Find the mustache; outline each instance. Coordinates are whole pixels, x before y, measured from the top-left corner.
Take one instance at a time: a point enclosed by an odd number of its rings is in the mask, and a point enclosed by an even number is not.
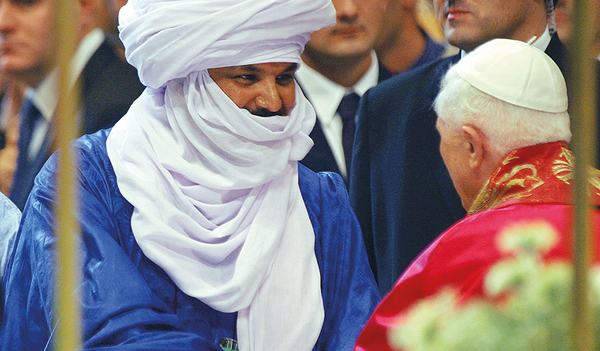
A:
[[[277,111],[271,111],[265,108],[260,107],[256,109],[249,112],[253,114],[260,117],[268,117],[279,116],[283,116],[285,115],[285,111],[283,111],[283,108]]]
[[[454,11],[458,10],[465,11],[470,11],[469,5],[465,4],[464,0],[446,0],[443,7],[443,12],[444,16],[447,16],[450,11]]]

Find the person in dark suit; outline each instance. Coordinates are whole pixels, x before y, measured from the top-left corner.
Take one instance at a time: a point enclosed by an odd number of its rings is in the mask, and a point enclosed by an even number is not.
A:
[[[347,183],[355,125],[354,117],[360,96],[370,88],[392,75],[378,62],[373,48],[381,28],[387,0],[333,0],[333,4],[336,9],[336,24],[313,33],[302,55],[303,64],[296,73],[296,77],[303,91],[315,109],[318,117],[314,128],[310,135],[315,145],[301,163],[314,171],[331,171],[341,174]]]
[[[58,99],[57,92],[57,76],[53,58],[56,47],[53,30],[53,5],[55,0],[35,0],[26,2],[19,0],[0,0],[2,11],[0,18],[1,51],[0,56],[1,68],[5,75],[27,87],[20,113],[19,137],[17,142],[18,152],[9,198],[22,210],[33,184],[33,180],[52,151],[53,138],[52,121]],[[115,48],[97,26],[95,7],[93,0],[76,0],[79,11],[78,24],[79,44],[72,61],[73,72],[81,87],[81,121],[80,134],[86,134],[112,126],[120,117],[126,113],[130,105],[143,90],[135,69],[119,57]]]
[[[461,57],[459,53],[386,80],[367,92],[362,98],[354,147],[349,190],[352,204],[361,224],[371,264],[383,295],[391,289],[399,276],[417,255],[444,230],[463,217],[465,213],[439,152],[439,136],[435,128],[436,116],[432,106],[439,89],[439,83],[446,70]],[[505,38],[526,41],[543,50],[563,67],[564,48],[548,24],[547,9],[553,6],[552,2],[537,0],[505,0],[500,3],[496,0],[434,0],[434,6],[448,42],[466,52],[493,38]]]

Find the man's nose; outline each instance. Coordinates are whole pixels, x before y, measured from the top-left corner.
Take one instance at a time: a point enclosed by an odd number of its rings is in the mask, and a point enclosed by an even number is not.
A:
[[[350,23],[355,21],[358,17],[358,8],[356,4],[356,0],[334,0],[333,3],[336,10],[337,20],[340,22],[345,22]]]
[[[265,109],[271,112],[278,112],[282,109],[283,103],[275,82],[268,82],[263,85],[258,95],[255,99],[256,105],[260,108]]]

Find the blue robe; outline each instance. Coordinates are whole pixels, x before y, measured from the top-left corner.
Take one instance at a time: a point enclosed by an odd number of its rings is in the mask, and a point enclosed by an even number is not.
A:
[[[82,137],[75,144],[80,163],[78,168],[80,204],[78,215],[82,230],[81,243],[82,281],[79,291],[82,301],[84,348],[98,350],[222,350],[218,345],[223,337],[236,338],[236,314],[219,312],[182,292],[162,269],[147,258],[135,241],[131,227],[132,205],[125,200],[119,191],[114,173],[106,151],[106,140],[109,130]],[[321,274],[325,319],[315,350],[351,350],[357,337],[380,298],[374,278],[369,266],[359,225],[350,207],[344,183],[339,175],[331,173],[317,174],[299,165],[299,184],[316,237],[315,251]],[[23,214],[24,220],[16,239],[15,251],[9,263],[3,283],[6,291],[0,350],[43,350],[54,330],[52,297],[54,237],[52,231],[54,218],[51,210],[57,192],[53,180],[57,172],[57,156],[53,155],[40,173]]]

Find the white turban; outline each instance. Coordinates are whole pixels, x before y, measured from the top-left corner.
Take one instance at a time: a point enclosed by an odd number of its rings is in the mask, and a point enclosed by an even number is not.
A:
[[[165,84],[168,80],[185,77],[191,72],[213,68],[272,62],[291,62],[300,63],[300,56],[311,33],[321,26],[333,25],[331,21],[336,12],[330,1],[321,0],[287,1],[263,0],[208,0],[176,1],[154,0],[130,0],[121,10],[119,16],[120,39],[124,42],[126,58],[138,71],[143,84],[156,89]]]
[[[112,130],[107,141],[108,154],[116,174],[120,192],[133,205],[132,228],[135,239],[146,256],[162,268],[183,292],[222,312],[238,312],[237,333],[240,350],[311,350],[318,339],[324,318],[324,310],[320,287],[320,275],[314,251],[314,232],[298,186],[298,163],[313,145],[309,135],[317,118],[312,107],[296,85],[296,104],[287,116],[259,117],[235,105],[210,77],[208,68],[277,62],[300,63],[300,55],[312,31],[335,24],[335,9],[329,0],[129,0],[120,13],[120,29],[128,61],[138,69],[142,82],[149,87]]]

